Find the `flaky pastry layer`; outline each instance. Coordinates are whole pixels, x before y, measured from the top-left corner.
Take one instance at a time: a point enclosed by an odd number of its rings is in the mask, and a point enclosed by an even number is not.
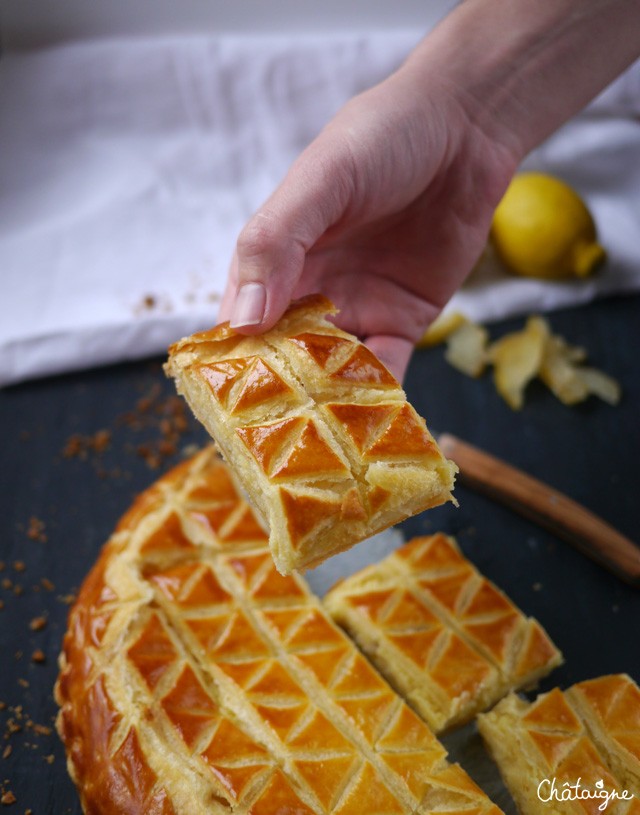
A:
[[[640,691],[629,676],[621,674],[605,676],[579,683],[564,692],[556,688],[530,703],[512,694],[500,702],[493,710],[478,717],[478,727],[522,815],[586,815],[602,815],[638,815],[640,808]]]
[[[277,569],[284,574],[312,567],[369,536],[423,510],[452,499],[455,465],[444,458],[423,419],[413,410],[398,382],[365,345],[327,320],[325,315],[337,313],[331,302],[318,294],[296,301],[273,329],[259,336],[246,337],[232,330],[227,323],[184,339],[171,347],[166,371],[214,439],[270,532],[270,544]]]
[[[61,709],[56,723],[68,754],[68,765],[87,815],[210,815],[236,813],[244,815],[401,815],[448,812],[463,815],[498,815],[499,811],[460,768],[447,762],[444,749],[421,719],[399,698],[331,619],[300,577],[277,574],[264,531],[235,488],[226,467],[210,449],[170,473],[141,495],[123,519],[82,587],[70,615],[55,693]]]
[[[414,539],[383,560],[338,583],[324,599],[325,605],[336,622],[348,632],[386,678],[412,705],[437,733],[467,721],[514,689],[530,686],[561,662],[561,654],[537,621],[527,617],[462,555],[454,539],[441,534]]]

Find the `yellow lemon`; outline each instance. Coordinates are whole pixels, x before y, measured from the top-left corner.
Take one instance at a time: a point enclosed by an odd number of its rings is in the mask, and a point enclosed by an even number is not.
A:
[[[510,272],[523,276],[548,279],[588,276],[605,258],[605,250],[597,241],[595,223],[586,205],[574,189],[558,179],[542,173],[526,172],[515,176],[495,212],[490,236],[500,259]]]

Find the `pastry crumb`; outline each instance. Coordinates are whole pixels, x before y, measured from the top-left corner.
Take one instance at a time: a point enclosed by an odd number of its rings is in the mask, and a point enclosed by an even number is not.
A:
[[[89,453],[101,454],[109,448],[111,444],[111,431],[107,429],[100,429],[93,434],[87,435],[73,434],[68,438],[65,446],[62,452],[63,458],[77,458],[84,460],[88,457]]]
[[[45,524],[42,520],[35,516],[31,516],[29,520],[27,531],[26,532],[28,539],[43,543],[47,541],[47,535],[45,529]]]
[[[39,616],[32,619],[29,624],[29,628],[33,631],[41,631],[46,627],[47,623],[47,618],[44,616]]]

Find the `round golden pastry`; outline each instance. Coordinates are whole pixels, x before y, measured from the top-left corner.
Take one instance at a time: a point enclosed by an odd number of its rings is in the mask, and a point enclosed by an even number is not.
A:
[[[55,693],[60,708],[57,724],[86,815],[230,815],[362,815],[363,811],[384,815],[449,811],[496,815],[499,811],[458,765],[447,763],[445,750],[422,721],[382,679],[343,632],[338,629],[301,577],[277,574],[265,534],[212,449],[207,449],[163,478],[141,495],[121,521],[85,582],[70,615]]]

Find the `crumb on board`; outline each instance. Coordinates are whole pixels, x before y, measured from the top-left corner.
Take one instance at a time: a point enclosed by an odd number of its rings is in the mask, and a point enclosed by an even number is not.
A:
[[[35,516],[30,517],[27,530],[27,537],[31,540],[45,543],[47,541],[47,537],[45,524],[42,520]]]
[[[32,631],[41,631],[46,627],[47,623],[47,618],[43,615],[32,618],[31,622],[30,620],[29,627]]]
[[[14,718],[12,717],[7,720],[5,727],[5,733],[4,735],[5,739],[14,734],[22,731],[22,725]],[[21,713],[17,712],[19,708],[13,709],[17,716],[21,716]]]
[[[110,430],[106,429],[100,429],[93,434],[87,435],[77,434],[73,434],[68,438],[62,453],[64,458],[79,458],[83,460],[87,459],[91,453],[99,455],[106,451],[110,447],[112,435]]]
[[[125,445],[125,450],[131,451],[145,462],[150,469],[157,469],[163,465],[165,460],[177,455],[180,438],[189,428],[189,414],[185,402],[177,395],[163,395],[161,386],[157,382],[137,400],[133,409],[120,414],[115,420],[115,428],[123,427],[134,433],[141,432],[153,433],[154,437],[133,445],[129,444]],[[112,446],[114,431],[107,429],[102,429],[91,435],[73,434],[67,440],[62,452],[63,457],[69,459],[91,460],[100,478],[119,477],[127,474],[118,468],[107,470],[102,464],[102,454]]]

